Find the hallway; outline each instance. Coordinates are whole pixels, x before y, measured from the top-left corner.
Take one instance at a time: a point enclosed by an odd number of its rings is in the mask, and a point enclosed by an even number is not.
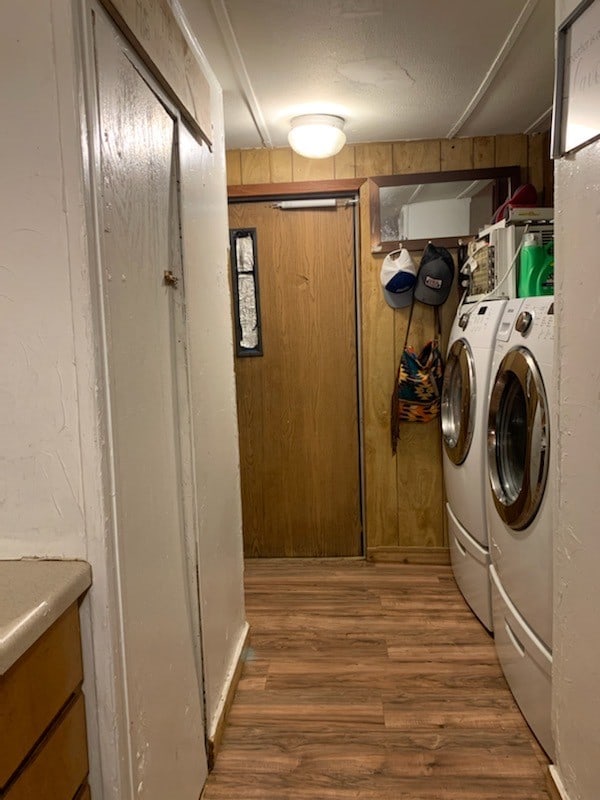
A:
[[[251,645],[215,767],[204,790],[203,800],[496,800],[546,800],[546,759],[516,707],[497,661],[492,639],[473,616],[456,587],[450,567],[425,567],[331,559],[327,560],[252,560],[246,562],[246,606],[251,629]]]

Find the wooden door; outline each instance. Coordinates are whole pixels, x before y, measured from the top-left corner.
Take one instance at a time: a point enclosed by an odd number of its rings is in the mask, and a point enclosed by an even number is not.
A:
[[[354,240],[353,208],[347,207],[282,211],[269,202],[230,205],[230,228],[256,228],[263,356],[236,358],[245,556],[250,557],[305,557],[358,555],[362,554],[360,500]]]
[[[201,678],[197,670],[191,613],[186,570],[184,539],[184,497],[179,422],[188,416],[187,397],[177,390],[181,355],[180,335],[182,282],[175,165],[177,155],[175,122],[130,60],[112,24],[100,12],[95,16],[94,39],[97,70],[102,218],[102,279],[107,348],[118,579],[130,755],[136,797],[151,800],[168,797],[197,800],[206,777]],[[172,271],[180,279],[176,287],[165,282],[164,271]]]

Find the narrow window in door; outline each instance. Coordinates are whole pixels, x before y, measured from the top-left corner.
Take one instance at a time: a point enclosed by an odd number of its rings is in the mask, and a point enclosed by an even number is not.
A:
[[[250,229],[234,229],[230,231],[232,279],[235,324],[236,328],[236,355],[241,356],[262,356],[262,347],[256,238],[256,228]]]

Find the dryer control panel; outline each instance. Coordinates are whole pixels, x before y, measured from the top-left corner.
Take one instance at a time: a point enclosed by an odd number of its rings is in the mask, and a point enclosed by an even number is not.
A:
[[[519,332],[526,339],[534,339],[544,341],[552,341],[554,337],[555,320],[554,313],[554,298],[551,296],[542,297],[526,298],[523,302],[515,324],[515,330]]]
[[[515,325],[516,330],[525,335],[531,326],[533,319],[531,312],[527,311],[522,311],[518,314]]]

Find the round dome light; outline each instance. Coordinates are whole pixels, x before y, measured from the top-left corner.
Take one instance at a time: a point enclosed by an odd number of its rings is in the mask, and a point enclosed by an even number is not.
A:
[[[291,121],[291,129],[288,135],[288,140],[292,149],[300,155],[309,158],[324,158],[333,156],[341,150],[345,143],[346,137],[343,131],[344,119],[338,116],[321,114],[312,114],[294,117]]]

